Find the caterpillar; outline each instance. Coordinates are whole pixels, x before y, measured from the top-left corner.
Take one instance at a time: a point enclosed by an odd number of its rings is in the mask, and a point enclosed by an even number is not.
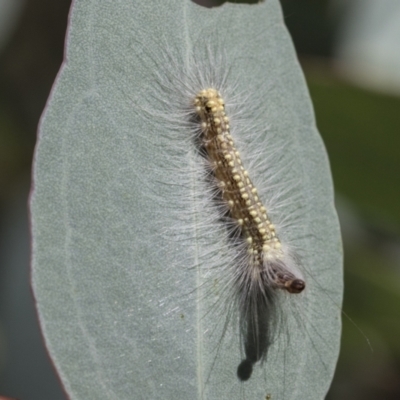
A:
[[[283,289],[290,293],[301,293],[305,287],[305,282],[291,271],[285,260],[287,256],[282,249],[282,245],[276,233],[275,227],[268,217],[266,209],[259,198],[257,189],[253,184],[247,171],[244,167],[238,151],[230,134],[229,119],[225,111],[224,101],[220,93],[215,88],[209,88],[199,91],[193,103],[201,121],[201,142],[209,159],[214,177],[222,198],[227,205],[229,217],[237,224],[238,236],[243,239],[246,244],[243,248],[245,261],[239,265],[238,270],[234,271],[235,277],[235,283],[239,297],[241,326],[243,327],[244,346],[246,358],[240,363],[237,372],[239,379],[244,381],[250,378],[252,372],[253,364],[265,358],[268,350],[269,331],[268,314],[273,306],[275,289]]]

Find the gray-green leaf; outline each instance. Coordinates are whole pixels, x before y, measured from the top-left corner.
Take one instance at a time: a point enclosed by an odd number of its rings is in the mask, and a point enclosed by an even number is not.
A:
[[[342,278],[341,244],[327,157],[316,127],[308,94],[277,0],[267,0],[258,4],[226,4],[218,8],[206,9],[186,0],[141,1],[137,0],[75,0],[72,10],[65,61],[41,123],[34,168],[34,187],[31,202],[33,246],[33,285],[40,321],[47,347],[67,392],[72,399],[264,399],[270,393],[273,400],[322,399],[329,388],[339,349]],[[267,127],[283,144],[273,158],[279,161],[264,174],[279,173],[290,160],[293,185],[287,193],[299,202],[287,207],[302,209],[287,236],[298,246],[307,284],[306,294],[290,300],[290,307],[282,307],[283,317],[265,365],[256,367],[251,380],[241,384],[236,376],[236,368],[241,359],[238,328],[233,311],[231,322],[224,331],[222,307],[211,307],[218,294],[212,300],[205,289],[210,278],[199,267],[202,255],[219,244],[220,228],[211,226],[209,235],[197,236],[207,221],[207,209],[196,210],[203,195],[201,183],[186,184],[170,175],[178,165],[190,178],[196,159],[194,153],[174,141],[174,119],[186,116],[175,114],[160,84],[165,77],[179,77],[179,65],[190,62],[190,55],[204,51],[222,54],[223,63],[229,70],[227,85],[235,85],[239,94],[250,90],[248,106],[267,110],[267,114],[253,113],[255,122],[244,120],[248,124]],[[256,135],[244,150],[251,162],[251,149],[268,153],[264,145],[265,135]],[[225,248],[211,260],[224,259]],[[170,66],[164,54],[174,55]],[[183,218],[175,223],[174,218],[182,211]],[[175,121],[179,131],[185,122]],[[263,172],[255,181],[263,182]]]

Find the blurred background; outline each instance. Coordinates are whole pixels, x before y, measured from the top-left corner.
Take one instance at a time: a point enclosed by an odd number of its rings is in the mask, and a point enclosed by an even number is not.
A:
[[[336,201],[342,227],[345,252],[345,291],[342,348],[336,374],[327,400],[400,400],[400,0],[281,0],[287,26],[292,36],[308,82],[319,128],[329,154],[336,191]],[[62,61],[70,0],[0,0],[0,394],[28,400],[66,400],[45,351],[39,331],[29,284],[29,230],[27,204],[32,157],[39,119]]]

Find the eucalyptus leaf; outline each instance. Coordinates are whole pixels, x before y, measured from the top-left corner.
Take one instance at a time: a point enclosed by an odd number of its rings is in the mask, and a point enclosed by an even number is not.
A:
[[[32,279],[40,322],[47,347],[67,393],[73,399],[237,399],[265,399],[269,393],[273,399],[323,399],[329,387],[339,351],[342,284],[342,257],[339,227],[333,204],[333,190],[326,153],[316,128],[311,104],[292,44],[283,22],[278,0],[267,0],[258,4],[228,4],[208,9],[186,0],[151,1],[127,0],[76,0],[72,7],[65,60],[41,122],[34,166],[34,185],[31,199],[33,268]],[[218,242],[218,231],[210,230],[208,237],[184,236],[187,230],[195,231],[204,221],[194,218],[170,237],[174,208],[190,214],[190,196],[201,197],[201,186],[194,184],[189,188],[177,179],[172,190],[166,184],[171,178],[170,159],[190,175],[191,153],[174,153],[173,131],[167,115],[174,113],[157,80],[167,70],[171,77],[188,60],[189,54],[220,51],[238,92],[261,91],[255,98],[269,113],[253,116],[277,133],[284,144],[278,157],[284,165],[290,158],[297,186],[288,192],[302,202],[297,232],[302,264],[307,267],[308,287],[304,299],[295,306],[296,314],[284,319],[265,365],[257,366],[249,382],[239,382],[235,372],[241,356],[239,330],[234,324],[221,328],[221,313],[213,313],[209,296],[199,295],[205,279],[196,268],[183,268],[187,259],[196,266],[197,253]],[[259,136],[255,136],[252,149],[264,145]],[[173,54],[171,66],[166,61],[165,52]]]

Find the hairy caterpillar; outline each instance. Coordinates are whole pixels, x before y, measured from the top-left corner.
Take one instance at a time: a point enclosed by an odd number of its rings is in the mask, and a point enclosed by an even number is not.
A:
[[[242,239],[245,243],[237,244],[241,249],[243,260],[239,266],[232,266],[239,298],[241,325],[246,330],[243,334],[246,359],[239,365],[237,374],[240,380],[248,380],[252,372],[253,364],[265,358],[268,350],[269,342],[268,321],[270,309],[274,306],[274,292],[277,288],[286,290],[290,293],[300,293],[305,288],[305,282],[299,278],[291,271],[293,262],[287,254],[282,249],[282,245],[276,234],[275,227],[269,219],[266,208],[259,199],[257,190],[252,183],[243,165],[230,133],[229,120],[225,112],[224,100],[219,92],[211,87],[199,92],[195,99],[194,104],[202,122],[202,134],[200,140],[206,151],[208,157],[223,200],[227,205],[230,222],[237,225],[238,232],[232,232],[233,237]]]

